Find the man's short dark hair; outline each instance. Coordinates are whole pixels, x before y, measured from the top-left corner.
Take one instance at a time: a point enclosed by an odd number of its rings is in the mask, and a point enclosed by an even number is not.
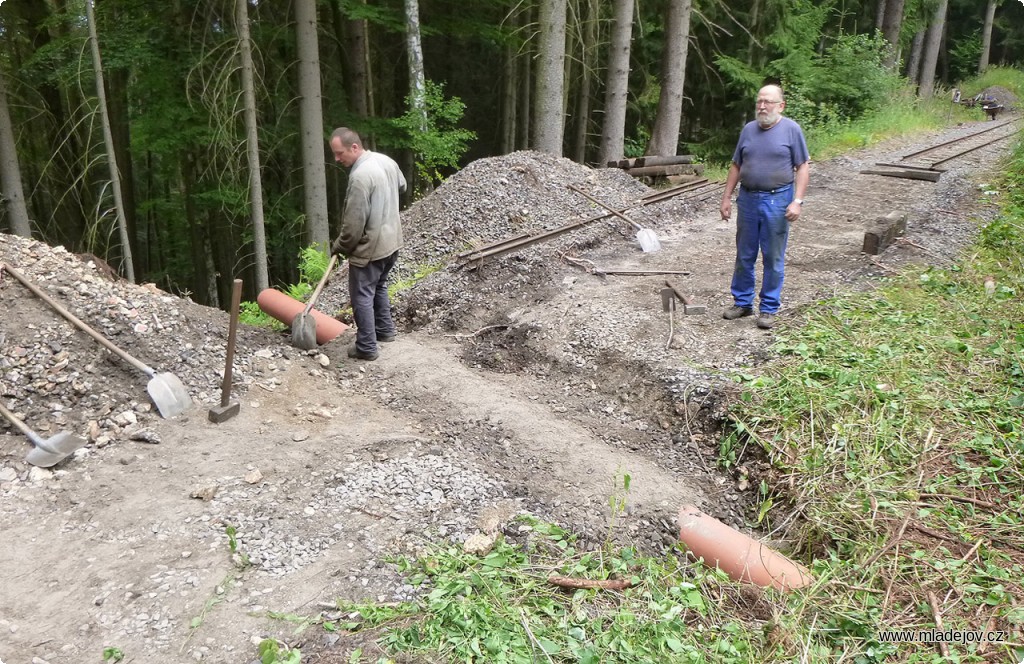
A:
[[[332,132],[332,140],[337,137],[345,147],[355,144],[362,146],[362,142],[358,133],[351,129],[346,127],[339,127]]]

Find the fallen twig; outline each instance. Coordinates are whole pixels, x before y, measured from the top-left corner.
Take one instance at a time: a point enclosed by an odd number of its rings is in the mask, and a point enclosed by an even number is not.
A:
[[[920,532],[935,538],[955,543],[961,544],[964,543],[960,540],[945,534],[915,523],[910,526]]]
[[[534,645],[544,654],[548,661],[554,663],[551,657],[544,649],[530,629],[527,621],[527,617],[525,611],[521,609],[521,616],[522,624],[527,634]]]
[[[462,334],[444,335],[446,336],[460,340],[465,339],[474,338],[486,332],[498,329],[506,329],[510,326],[506,324],[501,324],[499,325],[493,325],[484,327],[471,334]]]
[[[599,589],[620,590],[634,586],[632,580],[626,579],[617,580],[609,579],[599,580],[557,576],[552,576],[548,578],[548,582],[561,587],[581,589]]]
[[[966,554],[962,558],[963,561],[966,561],[977,552],[980,547],[984,542],[984,538],[979,538],[978,540]]]
[[[933,591],[929,590],[927,594],[928,599],[937,631],[942,632],[943,628],[943,623],[940,609],[938,604],[938,600]],[[941,655],[944,658],[949,658],[949,653],[948,645],[945,642],[940,640],[937,645]]]
[[[991,502],[968,497],[950,494],[932,493],[920,494],[921,498],[931,497],[948,499],[957,502],[963,502],[973,504],[980,507],[984,507],[990,509],[995,509],[999,507],[997,504]]]
[[[868,568],[901,540],[910,521],[910,515],[908,514],[903,521],[895,536],[891,539],[878,551],[869,558],[862,566],[862,568]]]

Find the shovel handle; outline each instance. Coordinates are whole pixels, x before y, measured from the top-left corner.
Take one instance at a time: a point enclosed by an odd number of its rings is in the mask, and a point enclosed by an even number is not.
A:
[[[641,226],[621,212],[610,207],[601,202],[582,190],[572,185],[567,185],[568,188],[582,195],[592,202],[603,208],[612,214],[627,222],[637,230],[642,230]]]
[[[5,265],[4,269],[13,276],[34,294],[52,307],[65,318],[81,330],[89,335],[103,346],[152,378],[155,374],[155,370],[144,364],[116,346],[85,323],[28,280],[24,275],[9,265]]]
[[[305,316],[308,315],[314,306],[331,273],[337,262],[338,258],[337,254],[332,254],[328,265],[321,279],[315,289],[303,312]]]
[[[30,429],[0,402],[0,413],[16,428],[30,439],[34,444],[38,444],[41,440],[37,434],[36,434]]]

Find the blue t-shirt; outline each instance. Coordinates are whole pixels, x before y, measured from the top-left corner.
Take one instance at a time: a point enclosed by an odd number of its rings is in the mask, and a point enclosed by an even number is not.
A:
[[[740,182],[745,188],[753,190],[771,190],[793,183],[795,169],[809,160],[809,154],[804,136],[800,127],[796,122],[783,116],[775,125],[768,129],[762,129],[756,121],[748,122],[741,132],[732,160],[740,167]]]

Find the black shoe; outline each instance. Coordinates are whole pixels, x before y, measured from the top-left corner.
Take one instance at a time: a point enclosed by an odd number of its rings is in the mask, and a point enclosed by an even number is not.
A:
[[[354,343],[348,347],[347,355],[350,358],[368,361],[373,361],[377,359],[379,355],[377,352],[370,353],[366,353],[359,350]]]
[[[761,313],[758,318],[756,324],[759,329],[772,329],[775,323],[775,314],[769,313]]]
[[[395,341],[397,334],[391,334],[389,335],[377,335],[376,339],[378,342],[382,342],[389,343]]]
[[[734,305],[723,311],[723,318],[730,320],[734,320],[743,317],[753,315],[753,308],[746,308]]]

